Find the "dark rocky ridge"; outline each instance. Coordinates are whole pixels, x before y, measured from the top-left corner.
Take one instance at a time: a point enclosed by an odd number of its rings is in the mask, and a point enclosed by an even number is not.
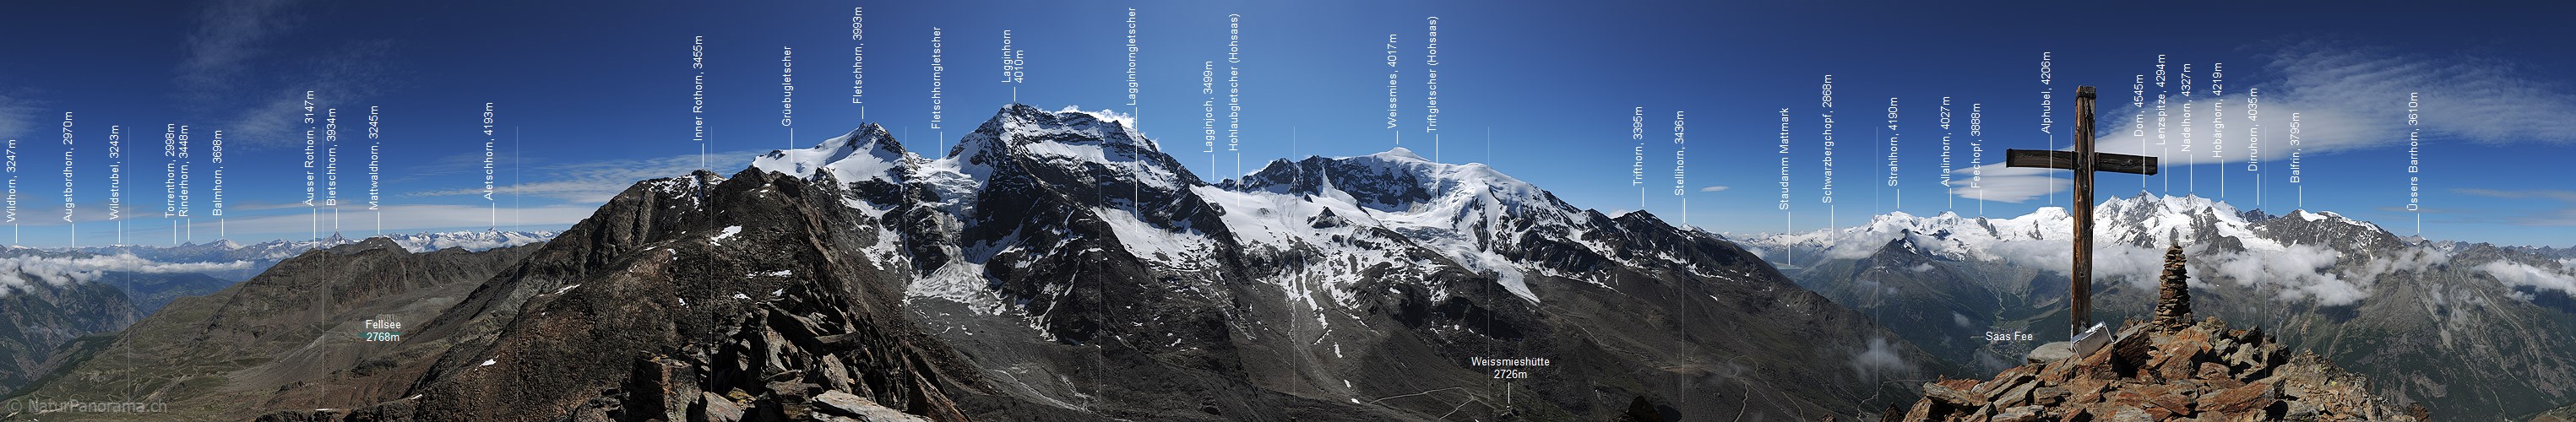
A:
[[[402,397],[352,411],[351,417],[380,419],[475,420],[549,418],[567,415],[625,420],[683,419],[693,412],[739,407],[752,416],[806,416],[809,400],[828,390],[860,395],[885,406],[957,421],[962,415],[949,396],[973,394],[978,378],[949,375],[964,371],[933,342],[916,342],[895,310],[900,291],[856,253],[879,232],[839,230],[833,224],[868,225],[867,217],[843,207],[818,207],[808,198],[839,194],[795,179],[748,171],[728,180],[703,172],[686,179],[665,179],[638,184],[553,241],[514,272],[495,279],[424,329],[424,337],[459,339]]]

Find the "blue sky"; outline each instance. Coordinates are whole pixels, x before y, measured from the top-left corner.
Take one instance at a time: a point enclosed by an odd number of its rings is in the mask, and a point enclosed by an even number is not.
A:
[[[39,2],[2,5],[0,84],[0,136],[20,141],[18,245],[50,246],[214,240],[205,184],[195,184],[193,229],[175,234],[163,211],[160,139],[165,124],[188,124],[197,143],[194,181],[206,178],[204,139],[226,130],[224,235],[244,242],[330,233],[302,201],[303,92],[345,115],[339,232],[374,234],[379,213],[366,210],[364,113],[381,110],[383,230],[562,229],[632,181],[698,169],[701,144],[691,138],[690,43],[705,36],[710,166],[730,175],[758,151],[809,144],[857,126],[861,107],[851,103],[851,8],[865,7],[865,113],[918,152],[951,142],[1013,98],[1048,109],[1071,105],[1139,114],[1141,127],[1205,179],[1224,179],[1279,157],[1362,155],[1401,145],[1448,163],[1485,162],[1587,208],[1641,209],[1727,233],[1810,230],[1890,211],[2009,216],[2068,201],[2057,180],[2015,169],[1990,172],[1982,190],[1938,187],[1940,135],[1950,134],[1955,170],[1966,168],[1965,108],[1979,106],[1988,164],[2005,149],[2063,147],[2076,85],[2100,85],[2104,151],[2136,153],[2154,142],[2129,135],[2131,83],[2164,56],[2172,76],[2193,65],[2195,130],[2209,129],[2211,102],[2242,114],[2247,90],[2261,91],[2259,120],[2226,120],[2226,150],[2210,151],[2205,132],[2195,140],[2200,159],[2169,153],[2163,176],[2103,175],[2100,196],[2126,196],[2141,190],[2220,197],[2243,208],[2332,210],[2415,235],[2419,213],[2405,211],[2409,176],[2420,177],[2422,233],[2435,239],[2576,246],[2576,187],[2551,171],[2576,154],[2576,50],[2547,18],[2576,12],[2565,6],[2281,2],[2250,6],[2197,1],[2089,5],[2031,2],[1392,2],[552,2],[340,3],[303,0],[242,2]],[[1209,63],[1241,69],[1243,114],[1240,151],[1201,152],[1201,73]],[[106,141],[111,124],[136,137],[124,189],[127,221],[107,221]],[[1821,204],[1820,89],[1832,74],[1836,104],[1836,204]],[[73,112],[76,232],[62,221],[60,125]],[[1426,46],[1429,17],[1438,17],[1439,127],[1425,130]],[[496,106],[496,200],[481,198],[481,110]],[[1672,194],[1670,124],[1676,110],[1688,116],[1686,197]],[[1779,109],[1791,110],[1790,211],[1779,211]],[[1897,188],[1885,187],[1884,116],[1890,97],[1899,105]],[[942,130],[930,122],[931,28],[942,33]],[[1632,185],[1631,115],[1641,106],[1647,118],[1645,186]],[[1139,103],[1125,98],[1128,8],[1137,10]],[[795,122],[781,127],[781,54],[794,49]],[[2302,115],[2301,184],[2287,184],[2289,113]],[[1026,60],[1022,83],[1001,83],[1002,31]],[[1396,36],[1397,129],[1387,129],[1387,38]],[[2259,171],[2248,171],[2245,133],[2268,129]],[[2407,130],[2422,129],[2420,173],[2405,173]],[[2055,135],[2039,132],[2041,91],[2055,93]],[[1240,63],[1226,62],[1229,25],[1240,22]],[[1957,111],[1951,131],[1936,127],[1942,97]],[[2165,91],[2172,119],[2185,101],[2177,81]],[[2418,93],[2418,126],[2405,125],[2407,94]],[[2224,69],[2220,96],[2208,93],[2210,67]],[[2169,121],[2167,147],[2180,144],[2178,123]],[[2039,83],[2044,52],[2053,83]]]

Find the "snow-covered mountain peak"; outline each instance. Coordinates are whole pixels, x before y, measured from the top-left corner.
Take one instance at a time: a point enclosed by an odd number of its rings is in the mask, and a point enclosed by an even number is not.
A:
[[[2376,225],[2368,222],[2350,218],[2330,211],[2321,211],[2317,213],[2321,220],[2335,221],[2375,229],[2379,229]]]
[[[464,231],[386,234],[382,236],[412,252],[426,252],[449,248],[460,248],[477,251],[543,242],[551,239],[558,233],[550,231],[508,231],[487,230],[483,231]]]
[[[2161,196],[2143,195],[2126,198],[2114,198],[2104,201],[2097,209],[2096,214],[2112,214],[2133,213],[2195,215],[2215,214],[2241,221],[2240,213],[2234,206],[2213,199],[2188,194],[2181,196]]]
[[[541,242],[551,239],[559,233],[551,231],[508,231],[485,230],[477,231],[422,232],[416,233],[389,233],[366,238],[385,238],[412,252],[426,252],[453,247],[471,250],[482,250]],[[327,237],[310,240],[275,240],[249,245],[241,245],[228,239],[220,239],[207,245],[232,245],[229,249],[245,249],[267,253],[278,260],[312,249],[321,249],[346,244],[357,243],[365,239],[352,239],[339,233],[335,233]]]
[[[1911,232],[1903,232],[1881,247],[1880,255],[1897,254],[1908,256],[1918,256],[1925,255],[1924,249],[1916,242]]]
[[[200,243],[192,241],[188,241],[172,247],[174,249],[200,249],[229,250],[238,249],[247,246],[227,238],[221,238],[216,240],[204,243]]]
[[[1003,108],[992,118],[961,139],[950,151],[951,157],[970,157],[980,151],[1017,151],[1027,147],[1027,152],[1080,154],[1084,152],[1051,147],[1044,144],[1057,144],[1094,149],[1110,146],[1129,148],[1141,145],[1146,150],[1159,151],[1159,146],[1134,129],[1134,117],[1107,111],[1086,111],[1071,106],[1051,112],[1024,104],[1014,103]],[[1100,157],[1095,151],[1090,157]]]
[[[1052,112],[1017,103],[1005,107],[993,117],[962,138],[946,158],[930,163],[934,172],[953,172],[972,180],[988,180],[996,170],[1026,164],[1065,170],[1078,177],[1140,181],[1150,188],[1169,191],[1198,183],[1195,177],[1170,157],[1160,152],[1157,144],[1132,126],[1133,117],[1107,111],[1086,111],[1071,107]]]
[[[1368,155],[1371,157],[1388,160],[1403,160],[1430,163],[1430,161],[1426,159],[1406,148],[1398,146],[1384,152]]]
[[[1639,209],[1619,213],[1611,218],[1616,221],[1628,222],[1630,221],[1637,222],[1661,221],[1661,219],[1647,210]]]
[[[2295,209],[2288,214],[2283,216],[2283,218],[2293,218],[2304,221],[2318,221],[2323,219],[2324,217],[2315,213],[2308,212],[2302,209]]]
[[[1432,249],[1448,252],[1449,258],[1472,271],[1494,273],[1512,293],[1537,302],[1522,280],[1539,274],[1589,281],[1606,287],[1608,282],[1570,266],[1567,256],[1584,256],[1649,267],[1673,264],[1672,256],[1643,254],[1624,249],[1626,242],[1693,242],[1720,237],[1693,227],[1670,224],[1651,212],[1633,211],[1611,216],[1567,204],[1549,192],[1483,164],[1450,164],[1427,160],[1409,150],[1398,148],[1374,154],[1340,157],[1311,156],[1295,161],[1277,160],[1237,181],[1205,189],[1204,195],[1228,210],[1227,220],[1249,245],[1301,242],[1323,245],[1344,244],[1330,237],[1353,226],[1381,226]],[[1639,233],[1672,233],[1680,236],[1631,238]]]
[[[1312,156],[1300,161],[1275,160],[1264,168],[1227,187],[1233,189],[1316,195],[1340,199],[1374,210],[1393,213],[1418,213],[1462,202],[1490,201],[1517,212],[1536,207],[1570,213],[1574,210],[1536,186],[1505,174],[1481,163],[1452,164],[1429,161],[1400,146],[1389,151],[1359,156],[1326,158]]]
[[[880,126],[874,123],[866,123],[848,133],[825,140],[809,148],[786,150],[775,150],[754,159],[753,166],[763,170],[779,172],[810,179],[816,177],[817,171],[827,171],[843,182],[855,182],[871,179],[897,181],[901,176],[894,171],[908,155],[897,141]]]
[[[1125,128],[1132,129],[1136,128],[1136,120],[1134,116],[1106,109],[1096,110],[1086,110],[1074,105],[1068,105],[1054,112],[1055,115],[1080,114],[1089,117],[1097,121],[1118,125]]]

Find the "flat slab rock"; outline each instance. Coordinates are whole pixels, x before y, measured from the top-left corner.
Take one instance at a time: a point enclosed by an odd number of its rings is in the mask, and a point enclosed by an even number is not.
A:
[[[871,422],[929,422],[929,419],[882,406],[872,400],[837,390],[830,390],[818,395],[811,400],[815,410],[829,415],[847,417],[841,420],[851,420]],[[820,415],[816,415],[818,419],[825,419]]]
[[[2032,350],[2025,358],[2025,363],[2037,364],[2064,360],[2074,355],[2073,343],[2060,341],[2043,344]]]

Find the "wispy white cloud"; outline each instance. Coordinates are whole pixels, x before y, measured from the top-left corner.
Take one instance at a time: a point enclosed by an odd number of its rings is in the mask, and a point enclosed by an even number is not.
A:
[[[2194,259],[2205,263],[2193,266],[2199,270],[2211,272],[2195,277],[2195,281],[2214,279],[2230,280],[2240,285],[2277,288],[2276,299],[2288,301],[2306,297],[2326,306],[2339,306],[2357,302],[2369,296],[2362,285],[2355,283],[2378,279],[2376,274],[2359,277],[2341,277],[2330,270],[2345,257],[2336,250],[2301,244],[2274,251],[2240,251],[2217,256],[2199,257]],[[2406,256],[2416,259],[2375,261],[2369,268],[2385,271],[2402,267],[2412,270],[2425,268],[2433,256],[2418,253]],[[2145,282],[2148,278],[2140,277],[2138,281]],[[2447,255],[2438,258],[2447,260]]]
[[[2426,139],[2460,140],[2491,145],[2522,143],[2576,144],[2576,111],[2576,95],[2565,86],[2529,76],[2522,66],[2496,59],[2406,55],[2320,42],[2287,44],[2267,57],[2266,73],[2279,77],[2262,83],[2229,83],[2224,96],[2209,96],[2204,86],[2196,96],[2169,98],[2161,134],[2158,130],[2151,90],[2144,110],[2131,106],[2132,95],[2126,84],[2111,86],[2100,94],[2103,107],[2097,117],[2105,130],[2096,141],[2101,152],[2155,156],[2168,166],[2184,164],[2231,164],[2288,159],[2294,152],[2304,157],[2365,149],[2404,147],[2411,129],[2421,128]],[[2068,189],[2068,184],[2052,170],[2006,168],[2000,163],[1952,171],[1963,175],[1982,170],[1984,189],[1953,187],[1950,193],[1966,198],[2016,203]],[[2184,149],[2182,110],[2187,103],[2193,112],[2188,152]],[[2409,93],[2420,94],[2414,98],[2420,125],[2408,125]],[[2298,145],[2292,148],[2291,116],[2299,118]],[[2213,104],[2224,104],[2223,115],[2211,113]],[[2248,109],[2259,109],[2259,119],[2247,117]],[[2260,149],[2250,148],[2259,139]]]
[[[2341,251],[2310,245],[2291,245],[2276,249],[2213,253],[2204,246],[2186,247],[2187,255],[2191,256],[2190,282],[2199,285],[2219,281],[2277,291],[2277,299],[2285,302],[2306,299],[2329,307],[2356,303],[2370,296],[2368,283],[2389,272],[2403,270],[2419,271],[2447,261],[2447,255],[2421,250],[2402,252],[2395,258],[2355,263],[2348,268],[2338,268],[2336,264],[2348,261]],[[2133,289],[2153,290],[2162,271],[2164,248],[2116,244],[2095,244],[2095,272],[2100,279],[2125,281]],[[2064,241],[2014,241],[1986,245],[1996,258],[2018,267],[2033,268],[2056,274],[2069,274],[2072,250]]]
[[[1966,177],[1975,177],[1973,183],[1954,183],[1949,192],[1961,198],[2014,203],[2021,203],[2037,197],[2064,191],[2071,188],[2071,180],[2054,176],[2056,170],[2028,168],[2007,168],[1998,163],[1952,171]]]
[[[484,156],[479,151],[442,156],[403,170],[400,178],[393,181],[408,182],[416,180],[435,180],[452,176],[465,175],[480,177]],[[498,169],[520,168],[529,163],[537,163],[542,164],[542,160],[519,156],[509,153],[507,144],[502,144],[502,150],[492,157],[493,165]]]
[[[275,148],[302,145],[306,126],[303,122],[305,92],[312,91],[321,109],[337,108],[343,117],[364,115],[363,101],[373,98],[397,84],[392,75],[395,71],[389,64],[393,55],[388,41],[348,41],[324,54],[314,55],[305,66],[310,72],[268,89],[246,89],[239,96],[254,102],[246,105],[234,103],[239,110],[224,127],[230,144],[237,144],[252,148]],[[317,120],[328,110],[314,110]]]
[[[292,209],[301,210],[313,207],[291,198],[284,198],[289,202],[243,201],[226,204],[226,208],[233,212],[241,212],[283,209]]]
[[[2471,195],[2510,199],[2539,198],[2553,199],[2566,202],[2576,203],[2576,191],[2546,189],[2524,190],[2504,190],[2469,188],[2455,188],[2452,192]]]
[[[383,229],[388,232],[410,232],[466,228],[490,228],[496,226],[504,231],[519,227],[529,230],[559,230],[590,216],[596,211],[595,206],[566,204],[529,207],[501,207],[449,204],[386,205],[382,210]],[[316,230],[316,219],[312,214],[289,213],[283,214],[229,218],[226,229],[237,238],[306,238]],[[339,221],[342,232],[358,233],[360,228],[372,232],[376,226],[376,211],[350,210],[344,208]],[[331,231],[325,225],[320,231],[326,234]],[[321,224],[330,224],[326,218]]]
[[[303,19],[293,12],[294,0],[247,0],[206,3],[196,16],[197,27],[186,38],[182,60],[176,70],[176,82],[183,100],[197,107],[218,107],[236,94],[239,87],[253,83],[252,63],[268,54],[270,40],[300,25]]]
[[[1701,192],[1719,192],[1724,191],[1731,188],[1727,186],[1709,186],[1698,189]]]
[[[1912,375],[1913,367],[1899,356],[1885,337],[1873,337],[1866,348],[1854,354],[1847,363],[1859,377],[1867,378],[1874,374],[1883,375],[1892,378]]]
[[[181,273],[237,270],[249,267],[250,262],[242,261],[186,263],[165,263],[137,257],[130,254],[81,256],[77,257],[27,253],[15,256],[0,257],[0,288],[0,295],[6,295],[30,283],[42,282],[57,285],[91,281],[108,271],[117,271],[141,273]]]
[[[582,204],[604,203],[636,182],[649,179],[683,176],[701,167],[702,156],[695,154],[641,159],[620,159],[545,165],[519,172],[517,177],[536,177],[540,180],[495,187],[495,195],[520,194]],[[729,175],[747,166],[748,160],[760,153],[756,151],[736,151],[711,154],[704,158],[716,172]],[[478,187],[415,191],[403,195],[412,197],[479,196],[484,191]]]
[[[2464,188],[2454,188],[2452,192],[2469,195],[2509,199],[2546,199],[2561,202],[2562,206],[2557,208],[2512,218],[2507,220],[2514,224],[2528,226],[2576,226],[2576,191],[2546,189],[2524,190],[2503,190]]]
[[[34,101],[8,92],[0,92],[0,138],[24,139],[28,136],[34,136],[29,131],[34,129],[37,118],[38,108]]]
[[[2480,265],[2476,268],[2505,284],[2555,290],[2576,295],[2576,276],[2535,266],[2514,262],[2499,260]]]
[[[222,121],[213,127],[225,130],[229,144],[252,150],[301,144],[305,93],[311,90],[320,108],[340,108],[344,114],[361,107],[362,102],[399,85],[392,42],[378,39],[338,39],[327,45],[290,47],[316,53],[291,56],[276,54],[307,21],[314,19],[300,0],[251,0],[206,3],[195,16],[196,28],[188,34],[174,80],[180,105],[198,118]]]

